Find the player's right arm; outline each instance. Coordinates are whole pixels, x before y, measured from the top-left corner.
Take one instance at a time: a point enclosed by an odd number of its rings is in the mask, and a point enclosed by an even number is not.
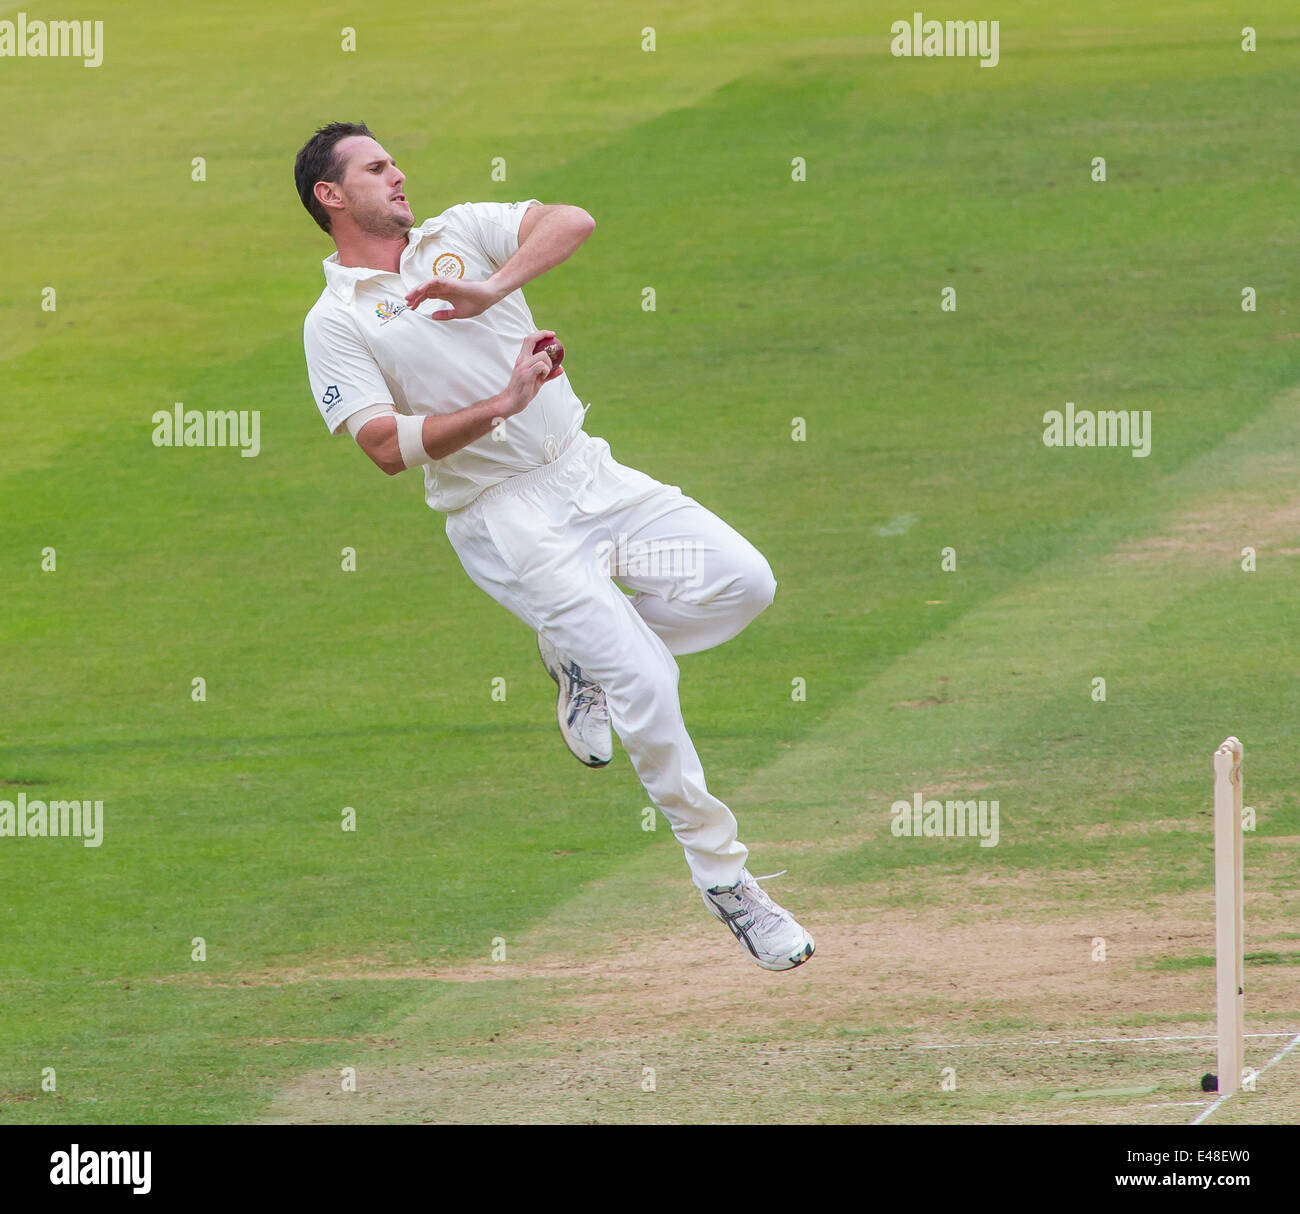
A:
[[[385,414],[378,405],[360,412],[347,420],[355,441],[381,470],[390,475],[443,458],[491,432],[503,419],[521,412],[534,398],[553,368],[549,355],[532,352],[539,341],[555,337],[551,331],[535,331],[525,338],[505,390],[451,414],[415,417],[398,414],[389,404]]]
[[[399,414],[391,405],[370,407],[349,416],[345,423],[358,445],[382,471],[389,475],[442,459],[489,433],[506,418],[522,412],[533,399],[553,369],[550,358],[544,353],[533,354],[537,342],[555,337],[553,331],[535,331],[524,340],[507,385],[502,392],[450,414],[413,416]]]
[[[504,419],[526,409],[554,368],[548,355],[533,352],[537,342],[555,337],[552,331],[535,331],[525,338],[504,391],[448,415],[413,416],[397,412],[386,380],[366,345],[345,320],[335,314],[312,312],[303,331],[310,383],[325,422],[334,434],[346,427],[371,460],[389,476],[442,459],[488,433]]]

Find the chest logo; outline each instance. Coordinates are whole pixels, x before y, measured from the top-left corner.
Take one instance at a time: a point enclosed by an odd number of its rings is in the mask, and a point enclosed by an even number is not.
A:
[[[436,258],[433,268],[435,277],[456,278],[464,278],[465,268],[463,260],[457,255],[453,253],[443,253]]]
[[[376,306],[376,314],[382,324],[393,319],[408,309],[405,304],[385,300]]]

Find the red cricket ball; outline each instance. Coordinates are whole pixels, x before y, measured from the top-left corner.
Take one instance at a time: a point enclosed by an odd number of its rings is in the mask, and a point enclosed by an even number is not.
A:
[[[562,342],[558,338],[544,339],[539,340],[535,346],[534,353],[545,352],[550,358],[553,364],[553,370],[547,378],[547,382],[561,373],[560,368],[565,352]]]

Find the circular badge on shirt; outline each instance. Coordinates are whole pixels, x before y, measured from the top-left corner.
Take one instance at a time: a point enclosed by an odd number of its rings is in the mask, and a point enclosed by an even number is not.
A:
[[[435,276],[449,278],[463,278],[465,269],[462,259],[454,253],[445,253],[438,256],[433,267]]]

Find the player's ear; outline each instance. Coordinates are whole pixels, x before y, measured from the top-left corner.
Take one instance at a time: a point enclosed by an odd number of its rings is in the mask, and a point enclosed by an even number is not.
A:
[[[345,204],[342,192],[335,182],[318,181],[313,187],[313,192],[318,202],[324,207],[331,210],[342,210]]]

